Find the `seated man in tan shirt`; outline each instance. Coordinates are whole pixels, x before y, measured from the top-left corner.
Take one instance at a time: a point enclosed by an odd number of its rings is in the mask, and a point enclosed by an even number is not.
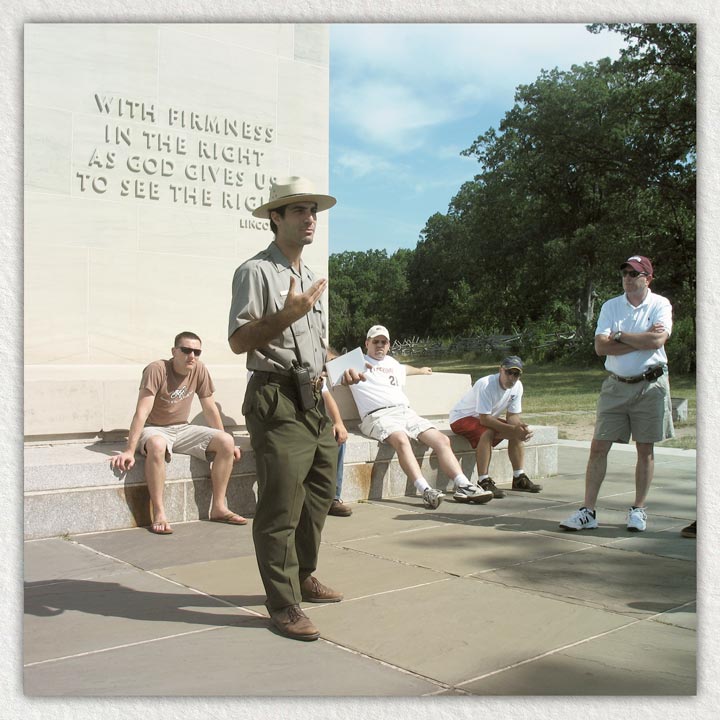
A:
[[[183,332],[175,337],[171,360],[156,360],[144,369],[140,386],[136,409],[131,423],[125,450],[110,459],[111,468],[125,472],[134,466],[137,448],[145,457],[145,476],[150,495],[152,515],[151,531],[157,534],[169,534],[173,532],[167,520],[163,502],[163,494],[166,475],[165,462],[170,462],[173,451],[206,460],[214,453],[211,464],[212,502],[208,518],[213,521],[237,525],[247,524],[246,519],[228,509],[225,496],[233,464],[240,459],[241,451],[235,444],[232,435],[224,431],[221,417],[213,396],[214,387],[208,370],[199,359],[202,344],[200,338],[192,332]],[[209,427],[189,424],[188,420],[193,398],[196,394]]]

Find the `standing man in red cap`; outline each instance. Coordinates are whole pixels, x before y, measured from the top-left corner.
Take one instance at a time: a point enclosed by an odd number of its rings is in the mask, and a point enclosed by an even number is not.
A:
[[[635,499],[627,514],[627,529],[633,533],[646,530],[646,514],[645,503],[654,473],[654,444],[674,436],[666,352],[664,348],[672,329],[672,307],[667,299],[652,292],[653,266],[648,257],[633,255],[620,265],[624,294],[606,301],[602,306],[595,334],[595,352],[606,357],[605,366],[609,373],[603,384],[597,408],[597,418],[586,473],[584,506],[560,524],[560,528],[573,531],[598,528],[595,508],[600,488],[606,473],[608,454],[613,442],[629,443],[631,435],[636,444]]]
[[[336,198],[316,192],[310,180],[296,176],[278,179],[270,189],[269,200],[252,212],[255,217],[269,219],[274,239],[267,248],[237,267],[233,280],[228,336],[230,347],[235,354],[247,353],[247,367],[251,372],[242,409],[255,455],[258,483],[256,511],[253,523],[253,541],[272,626],[286,638],[309,641],[318,639],[320,633],[301,608],[300,602],[329,603],[341,601],[344,595],[320,583],[313,574],[317,566],[322,529],[335,495],[338,447],[322,393],[322,374],[326,360],[327,334],[325,313],[321,299],[328,281],[317,277],[301,258],[304,248],[313,242],[318,213],[335,206]],[[348,385],[363,378],[356,371],[347,370],[343,382]]]

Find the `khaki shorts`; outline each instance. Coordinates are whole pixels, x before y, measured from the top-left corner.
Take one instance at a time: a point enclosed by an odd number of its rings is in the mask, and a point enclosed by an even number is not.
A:
[[[668,375],[664,375],[653,381],[643,381],[631,384],[621,382],[610,376],[603,383],[598,403],[594,439],[613,442],[628,443],[631,436],[635,442],[646,443],[654,443],[674,437],[670,391]]]
[[[165,455],[166,462],[170,462],[174,451],[180,454],[186,454],[208,462],[207,447],[215,436],[223,431],[204,426],[185,423],[167,426],[147,426],[143,428],[138,444],[142,455],[146,455],[145,444],[150,437],[159,436],[165,439],[167,444]]]
[[[404,406],[397,406],[383,409],[371,414],[366,415],[359,427],[360,431],[365,435],[382,442],[391,434],[395,432],[403,432],[413,440],[417,440],[420,434],[435,427],[431,422],[421,417],[408,407]]]

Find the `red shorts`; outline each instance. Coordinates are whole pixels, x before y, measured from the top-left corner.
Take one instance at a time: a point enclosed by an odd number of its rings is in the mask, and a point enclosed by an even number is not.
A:
[[[476,448],[482,435],[491,428],[481,424],[478,417],[468,416],[451,423],[450,428],[456,434],[465,437],[470,443],[472,448]],[[504,438],[498,437],[492,442],[492,447],[497,446]],[[505,420],[501,418],[496,419],[507,424]]]

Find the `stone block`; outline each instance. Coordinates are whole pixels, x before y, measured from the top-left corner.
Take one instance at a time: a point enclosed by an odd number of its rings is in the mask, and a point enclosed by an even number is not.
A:
[[[59,443],[53,444],[28,444],[25,449],[25,534],[27,539],[149,525],[149,499],[144,478],[144,459],[138,456],[134,467],[124,475],[114,474],[109,465],[110,456],[123,447],[125,442]],[[389,497],[415,497],[415,489],[399,465],[395,450],[352,431],[347,441],[342,496],[348,502]],[[208,463],[185,455],[175,455],[166,468],[166,506],[170,522],[207,519],[212,491]],[[242,449],[242,459],[234,467],[227,493],[229,505],[237,512],[250,517],[255,513],[256,497],[255,456],[246,433],[235,435],[236,444]],[[531,477],[545,477],[557,473],[557,429],[534,426],[535,436],[526,446],[526,470]],[[413,448],[424,475],[432,486],[451,491],[453,482],[440,471],[434,454],[422,444],[413,443]],[[452,446],[466,474],[472,481],[476,479],[475,454],[465,439],[450,433],[446,421],[438,421],[438,427],[450,437]],[[510,482],[511,468],[507,455],[507,442],[494,449],[490,473],[499,482]]]
[[[687,422],[688,416],[688,402],[687,398],[671,397],[672,409],[672,417],[674,422]]]

